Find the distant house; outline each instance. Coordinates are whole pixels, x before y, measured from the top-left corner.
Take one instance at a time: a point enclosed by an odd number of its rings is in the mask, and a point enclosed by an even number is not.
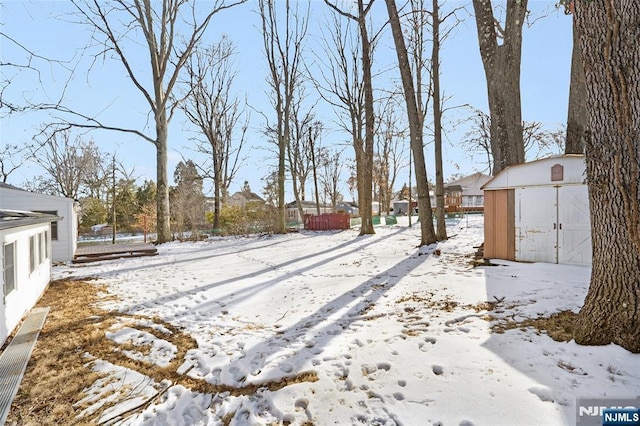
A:
[[[265,200],[258,195],[253,192],[249,191],[239,191],[227,198],[226,202],[228,205],[235,206],[244,207],[250,203],[260,203],[261,205],[265,204]]]
[[[66,262],[72,260],[77,246],[78,221],[73,199],[31,192],[0,182],[0,209],[20,210],[44,213],[60,217],[60,221],[53,221],[51,225],[52,257],[53,262]]]
[[[449,193],[453,196],[461,196],[461,201],[460,206],[463,211],[482,211],[484,207],[484,191],[480,188],[489,181],[493,177],[480,173],[476,173],[454,181],[449,182],[445,184],[445,193]],[[452,200],[450,204],[453,205],[454,201]],[[459,193],[459,188],[462,191]]]
[[[3,272],[1,276],[1,285],[2,297],[0,301],[0,345],[5,342],[8,336],[19,323],[25,313],[33,307],[44,291],[51,279],[51,247],[52,225],[63,218],[41,213],[1,209],[0,214],[0,255]]]
[[[304,223],[304,217],[300,218],[297,203],[294,201],[286,204],[286,221],[289,223],[293,223],[295,222],[300,223]],[[304,215],[309,214],[313,215],[317,214],[317,205],[315,201],[300,201]],[[330,213],[334,210],[329,206],[321,204],[320,207],[320,213]]]
[[[343,212],[348,214],[352,217],[359,217],[359,211],[357,203],[353,201],[349,202],[345,201],[343,201],[336,204],[335,209],[336,212]]]

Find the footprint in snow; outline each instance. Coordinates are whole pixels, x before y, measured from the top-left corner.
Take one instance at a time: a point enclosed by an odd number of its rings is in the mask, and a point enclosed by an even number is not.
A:
[[[433,365],[432,368],[433,373],[436,375],[442,375],[444,372],[444,370],[442,366],[438,365]]]

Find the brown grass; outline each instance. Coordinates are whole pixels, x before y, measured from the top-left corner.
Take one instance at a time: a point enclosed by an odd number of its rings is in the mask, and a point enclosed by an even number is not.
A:
[[[497,333],[504,333],[504,331],[518,328],[522,329],[533,328],[537,330],[538,334],[545,333],[550,336],[553,340],[560,342],[566,342],[571,341],[574,337],[574,326],[577,314],[568,310],[555,313],[548,317],[541,317],[533,319],[527,319],[518,322],[511,320],[502,320],[492,326],[493,331]]]
[[[266,383],[235,387],[223,385],[213,385],[201,380],[177,374],[177,369],[183,363],[188,350],[197,348],[196,341],[181,330],[157,318],[149,318],[107,311],[98,307],[97,302],[105,300],[106,289],[103,285],[75,280],[59,280],[51,283],[37,306],[49,306],[50,310],[29,363],[19,390],[13,402],[6,424],[18,426],[25,425],[94,425],[101,412],[117,403],[107,404],[89,418],[75,418],[87,406],[75,404],[85,396],[83,391],[104,375],[91,371],[87,365],[90,360],[86,354],[138,372],[160,382],[166,379],[189,388],[193,391],[208,393],[228,392],[233,395],[250,395],[261,389],[277,390],[292,384],[304,382],[316,382],[318,378],[315,372],[303,372],[297,375]],[[169,334],[138,324],[127,324],[133,328],[145,331],[170,342],[178,348],[177,354],[166,368],[154,364],[131,360],[120,351],[129,348],[145,354],[148,348],[126,344],[118,345],[104,336],[106,331],[114,331],[125,318],[150,320],[170,330]]]

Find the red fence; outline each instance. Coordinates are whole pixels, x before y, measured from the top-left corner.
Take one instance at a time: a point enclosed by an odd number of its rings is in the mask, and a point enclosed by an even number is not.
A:
[[[309,214],[305,215],[304,222],[304,229],[317,231],[320,230],[335,230],[350,229],[350,215],[345,213],[325,213],[318,216]]]

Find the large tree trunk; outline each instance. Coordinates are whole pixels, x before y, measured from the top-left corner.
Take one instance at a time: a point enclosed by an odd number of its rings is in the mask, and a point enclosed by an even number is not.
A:
[[[570,76],[570,84],[565,151],[566,154],[582,154],[584,151],[584,143],[586,120],[586,84],[580,49],[580,42],[577,31],[574,17],[573,26],[573,39],[572,58]]]
[[[473,0],[481,56],[483,63],[487,82],[488,100],[491,122],[491,140],[493,161],[493,173],[496,174],[507,166],[524,162],[524,149],[521,110],[520,75],[521,59],[522,27],[527,9],[527,0],[511,0],[507,2],[507,9],[502,44],[498,44],[495,26],[495,20],[490,0]]]
[[[439,65],[440,35],[439,31],[440,25],[439,7],[438,0],[433,0],[432,23],[433,34],[432,49],[432,68],[431,73],[433,85],[433,106],[434,128],[434,143],[436,186],[435,190],[436,200],[436,238],[441,241],[447,239],[445,215],[444,190],[443,168],[442,155],[442,110],[440,102],[440,80]]]
[[[414,162],[417,185],[418,214],[421,225],[421,245],[428,245],[437,241],[433,224],[432,213],[423,148],[423,135],[422,122],[417,104],[415,90],[407,53],[397,10],[394,0],[386,0],[386,3],[396,49],[407,109],[410,131],[410,143]]]
[[[590,287],[576,324],[575,341],[581,344],[601,345],[615,343],[635,353],[640,353],[640,113],[640,45],[637,40],[640,26],[640,3],[636,0],[603,0],[590,2],[580,1],[576,3],[576,22],[580,38],[587,88],[588,135],[585,141],[586,162],[592,227],[593,260]]]

